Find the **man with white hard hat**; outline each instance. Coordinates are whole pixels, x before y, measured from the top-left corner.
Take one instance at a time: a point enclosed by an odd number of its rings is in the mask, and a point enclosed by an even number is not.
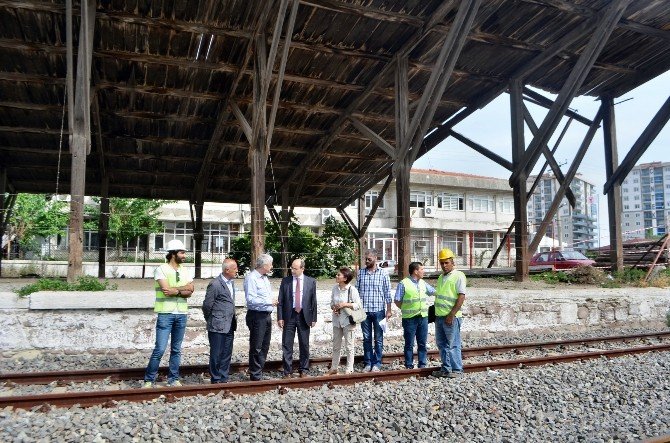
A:
[[[166,349],[169,337],[171,337],[168,380],[168,386],[181,386],[179,379],[179,370],[181,355],[181,348],[186,328],[188,307],[187,300],[194,292],[193,278],[188,271],[182,264],[186,257],[186,249],[182,241],[174,239],[168,242],[167,247],[166,263],[156,268],[154,275],[155,285],[155,299],[154,310],[157,314],[155,346],[146,369],[144,379],[144,388],[153,387],[157,376],[160,361]]]
[[[466,277],[464,273],[455,269],[454,259],[455,255],[448,247],[439,251],[438,258],[443,273],[439,276],[435,291],[435,333],[436,343],[439,350],[442,364],[440,370],[432,372],[432,376],[453,378],[463,374],[463,367],[461,349],[461,329],[462,315],[461,308],[465,299]]]

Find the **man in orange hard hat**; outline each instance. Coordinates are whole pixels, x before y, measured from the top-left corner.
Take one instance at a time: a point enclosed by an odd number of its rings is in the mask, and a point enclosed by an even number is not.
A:
[[[442,377],[455,378],[463,373],[463,368],[461,350],[461,329],[462,315],[461,308],[465,298],[466,278],[463,272],[455,270],[454,257],[454,252],[447,247],[439,251],[438,258],[443,273],[438,279],[435,296],[435,336],[441,359],[441,369],[436,371],[431,374],[436,377]]]

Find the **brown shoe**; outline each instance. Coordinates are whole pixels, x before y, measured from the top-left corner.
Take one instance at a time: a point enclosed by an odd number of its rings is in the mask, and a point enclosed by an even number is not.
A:
[[[336,375],[338,374],[338,370],[336,369],[332,369],[327,372],[327,375]]]

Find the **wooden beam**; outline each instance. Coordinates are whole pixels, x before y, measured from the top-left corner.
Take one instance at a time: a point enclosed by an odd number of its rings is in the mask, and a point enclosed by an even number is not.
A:
[[[524,87],[523,92],[525,96],[529,97],[535,101],[532,102],[547,109],[550,109],[553,104],[552,100],[534,91],[527,87]],[[572,110],[568,109],[565,114],[567,116],[575,120],[588,126],[592,125],[592,121],[585,117]]]
[[[523,170],[512,184],[514,201],[515,259],[515,280],[520,282],[527,281],[529,277],[529,258],[527,254],[528,236],[527,195],[527,178]],[[517,79],[510,82],[510,105],[512,152],[513,164],[514,168],[518,168],[518,164],[525,152],[525,138],[523,112],[523,98],[522,94],[523,84],[521,79]]]
[[[229,105],[231,109],[239,124],[239,125],[246,137],[248,142],[251,143],[252,139],[252,131],[251,126],[248,121],[246,117],[234,101],[230,100]]]
[[[546,144],[541,146],[542,152],[543,153],[556,178],[560,185],[565,179],[565,177],[553,155]],[[524,103],[523,108],[523,114],[525,121],[534,137],[539,130],[528,109]],[[569,187],[566,190],[566,196],[571,207],[574,208],[576,204],[576,200],[574,194]]]
[[[73,282],[82,275],[83,237],[83,222],[86,167],[86,157],[90,151],[91,140],[90,111],[91,66],[93,47],[93,36],[95,25],[95,10],[96,4],[94,0],[86,0],[81,2],[81,17],[77,71],[76,88],[74,100],[73,119],[74,124],[69,143],[72,156],[72,162],[70,180],[70,191],[71,199],[70,203],[69,242],[69,250],[67,278],[69,282]]]
[[[614,99],[612,96],[606,96],[601,98],[601,108],[603,115],[603,136],[605,155],[606,181],[613,184],[607,193],[610,243],[610,259],[613,271],[622,271],[624,266],[623,259],[623,241],[621,223],[621,191],[620,184],[613,180],[611,180],[616,170],[619,170]]]
[[[513,166],[511,162],[489,150],[479,144],[457,132],[453,130],[449,130],[449,135],[481,154],[503,167],[511,171],[513,170]]]
[[[360,236],[364,237],[370,224],[373,219],[375,214],[384,198],[384,196],[394,178],[393,172],[391,168],[388,177],[381,189],[374,203],[371,208],[369,213],[366,217],[364,222],[360,229]]]
[[[371,141],[378,147],[385,152],[388,156],[392,158],[396,156],[395,148],[380,136],[358,119],[352,115],[348,116],[348,117],[354,127]]]
[[[102,279],[106,278],[106,259],[107,243],[109,224],[110,207],[109,196],[109,178],[105,175],[101,181],[101,187],[100,192],[101,196],[100,205],[100,213],[98,223],[98,278]]]
[[[520,160],[518,167],[512,174],[509,181],[512,186],[523,169],[527,175],[531,172],[538,158],[542,151],[541,147],[546,144],[556,128],[568,107],[570,102],[582,84],[596,59],[604,47],[615,26],[631,0],[621,0],[605,7],[598,24],[575,66],[566,80],[558,96],[541,125],[536,136],[535,135],[524,155]]]
[[[624,159],[607,180],[604,186],[604,193],[608,194],[615,184],[621,185],[623,181],[641,157],[658,135],[670,119],[670,96],[664,103],[638,138],[629,151]]]
[[[565,181],[560,184],[551,205],[539,227],[533,239],[528,248],[528,253],[531,254],[535,252],[539,245],[547,229],[558,209],[564,196],[566,190],[576,174],[579,167],[600,125],[600,121],[603,117],[603,107],[601,106],[586,134],[582,143],[579,148],[565,177]]]
[[[5,232],[6,227],[8,220],[6,202],[5,195],[7,188],[7,171],[5,165],[0,165],[0,277],[2,277],[2,259],[4,251],[4,246],[2,243]],[[8,258],[9,256],[9,250],[8,252]]]

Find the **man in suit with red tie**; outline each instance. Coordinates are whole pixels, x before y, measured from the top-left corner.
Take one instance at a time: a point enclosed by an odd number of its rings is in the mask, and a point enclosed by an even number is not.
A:
[[[307,377],[309,368],[309,342],[310,328],[315,326],[317,318],[317,307],[316,280],[304,274],[305,263],[303,259],[295,259],[291,265],[292,276],[283,278],[279,289],[278,306],[278,325],[282,330],[282,342],[284,378],[292,377],[293,348],[296,331],[298,332],[299,353],[300,363],[299,369],[300,377]]]

